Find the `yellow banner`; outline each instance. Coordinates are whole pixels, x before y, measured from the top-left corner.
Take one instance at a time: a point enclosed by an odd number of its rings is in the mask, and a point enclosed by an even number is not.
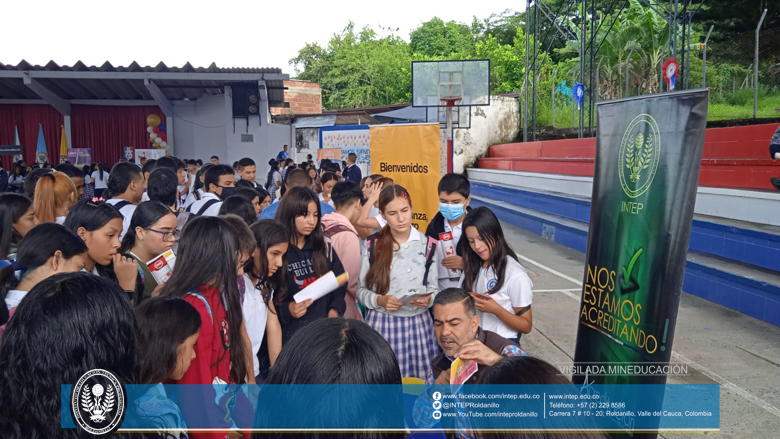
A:
[[[412,199],[413,214],[412,225],[424,233],[428,224],[438,210],[438,194],[437,189],[441,174],[440,156],[441,152],[441,140],[439,124],[399,125],[370,126],[371,174],[379,174],[393,179],[395,183],[405,187],[409,192]]]

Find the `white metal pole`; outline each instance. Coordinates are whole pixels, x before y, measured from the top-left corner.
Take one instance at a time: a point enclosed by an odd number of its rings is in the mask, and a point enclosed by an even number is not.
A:
[[[754,73],[754,97],[753,116],[754,120],[757,116],[758,87],[758,80],[759,58],[759,39],[760,29],[768,9],[764,9],[756,30],[755,43]]]
[[[707,51],[707,45],[712,31],[714,27],[712,24],[705,39],[703,49],[703,83],[702,87],[706,89],[706,73]]]

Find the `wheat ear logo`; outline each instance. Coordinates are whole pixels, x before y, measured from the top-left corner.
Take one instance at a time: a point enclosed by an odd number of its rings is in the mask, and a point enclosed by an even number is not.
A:
[[[71,391],[71,414],[76,424],[91,435],[101,435],[114,432],[118,429],[124,418],[126,407],[126,400],[125,389],[113,373],[102,369],[93,369],[82,376]]]
[[[652,183],[658,168],[661,147],[660,134],[656,121],[649,114],[641,114],[633,119],[627,128],[622,138],[618,161],[620,182],[624,192],[629,198],[635,198],[645,193]]]

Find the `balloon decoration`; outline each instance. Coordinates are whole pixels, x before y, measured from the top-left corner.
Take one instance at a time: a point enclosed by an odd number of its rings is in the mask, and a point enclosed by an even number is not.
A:
[[[151,114],[147,116],[146,121],[148,126],[147,129],[152,147],[159,149],[163,149],[167,147],[167,136],[165,124],[161,123],[161,119],[159,115],[155,114]]]
[[[679,67],[674,58],[666,60],[662,66],[663,76],[669,87],[669,91],[673,91],[675,87],[676,78],[676,74]]]
[[[580,83],[576,83],[573,89],[574,97],[578,107],[578,109],[581,109],[583,101],[584,93],[584,89],[582,84]]]

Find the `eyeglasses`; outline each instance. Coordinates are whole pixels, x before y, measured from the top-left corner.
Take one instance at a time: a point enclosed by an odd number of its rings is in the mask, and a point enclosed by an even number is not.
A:
[[[164,242],[169,242],[176,241],[178,237],[179,233],[179,231],[177,230],[166,232],[156,230],[149,228],[144,228],[145,230],[160,234],[162,235],[162,238]]]

